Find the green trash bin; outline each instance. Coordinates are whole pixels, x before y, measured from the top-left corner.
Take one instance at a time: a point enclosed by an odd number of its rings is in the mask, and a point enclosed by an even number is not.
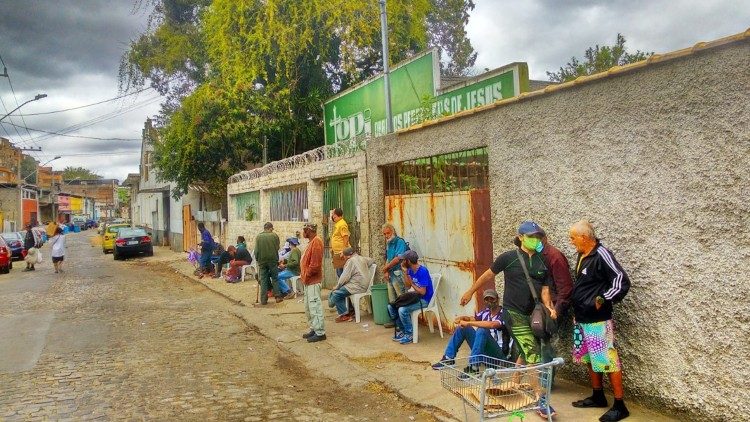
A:
[[[374,284],[371,289],[372,293],[371,297],[372,301],[373,318],[376,325],[377,324],[382,325],[389,322],[390,318],[387,310],[388,300],[388,293],[387,286],[384,282],[380,284]]]

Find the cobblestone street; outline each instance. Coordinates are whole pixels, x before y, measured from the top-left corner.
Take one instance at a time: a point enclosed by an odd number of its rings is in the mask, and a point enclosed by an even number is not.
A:
[[[399,420],[432,420],[431,415],[374,386],[370,391],[354,391],[340,387],[320,373],[311,373],[270,340],[262,336],[233,314],[235,304],[168,270],[156,273],[140,259],[117,262],[89,244],[90,232],[68,236],[65,273],[53,274],[47,248],[42,248],[46,260],[33,272],[21,272],[22,264],[18,262],[11,273],[0,278],[0,420],[96,419],[157,420]],[[329,368],[324,373],[335,379],[336,373]]]

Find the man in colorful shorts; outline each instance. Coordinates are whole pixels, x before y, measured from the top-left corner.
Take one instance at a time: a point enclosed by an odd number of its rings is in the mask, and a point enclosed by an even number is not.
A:
[[[576,249],[578,253],[572,302],[575,316],[573,357],[576,362],[587,364],[593,390],[592,396],[573,402],[573,407],[586,408],[605,408],[609,405],[603,391],[603,374],[607,373],[614,392],[614,405],[598,421],[613,422],[621,420],[629,416],[629,412],[624,403],[621,365],[618,354],[614,346],[614,331],[612,317],[613,304],[620,302],[629,290],[630,284],[628,276],[609,250],[602,245],[596,236],[592,225],[586,221],[579,221],[570,228],[569,234],[571,243]]]

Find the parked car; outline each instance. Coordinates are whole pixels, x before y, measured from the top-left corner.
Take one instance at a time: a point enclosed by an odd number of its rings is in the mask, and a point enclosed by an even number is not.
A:
[[[98,223],[92,219],[88,219],[86,222],[86,228],[88,229],[92,228],[96,228],[98,227]]]
[[[10,249],[7,243],[0,234],[0,274],[8,274],[12,268],[12,254]]]
[[[4,240],[7,246],[11,252],[11,259],[20,260],[24,258],[26,253],[24,246],[24,239],[23,235],[17,232],[8,232],[0,234],[0,235]]]
[[[143,228],[137,228],[124,227],[118,229],[116,238],[114,243],[113,256],[116,261],[126,256],[145,254],[147,256],[153,256],[153,247],[151,239]]]
[[[130,228],[130,224],[109,224],[103,229],[102,242],[102,249],[104,254],[114,251],[116,236],[117,238],[117,230],[121,228]]]
[[[32,228],[32,233],[34,237],[35,242],[35,246],[36,248],[40,248],[44,243],[44,239],[42,233],[43,229],[36,228]],[[26,232],[27,231],[21,231],[20,233],[24,238],[25,240]]]

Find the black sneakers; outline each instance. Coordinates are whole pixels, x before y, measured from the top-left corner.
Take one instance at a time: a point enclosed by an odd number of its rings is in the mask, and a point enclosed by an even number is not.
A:
[[[302,335],[303,340],[304,339],[307,339],[311,337],[316,335],[314,330],[310,330],[309,332]]]
[[[620,406],[616,404],[611,408],[603,415],[599,419],[600,422],[616,422],[626,418],[629,416],[629,411],[624,405]]]
[[[455,365],[455,360],[443,356],[440,361],[434,364],[432,364],[432,369],[437,370],[441,370],[446,368]]]
[[[325,334],[319,335],[313,333],[313,335],[308,337],[307,340],[307,342],[314,343],[312,342],[317,342],[325,340],[327,338]]]

